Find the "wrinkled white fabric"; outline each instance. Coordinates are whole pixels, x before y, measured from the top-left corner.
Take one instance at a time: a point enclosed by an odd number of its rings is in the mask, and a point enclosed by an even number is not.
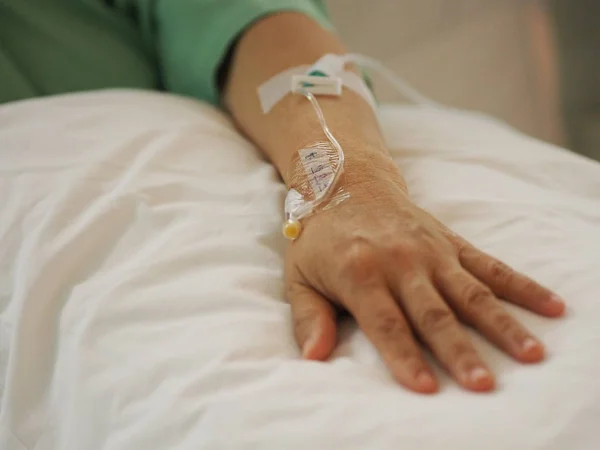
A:
[[[10,450],[120,450],[277,449],[530,450],[599,449],[600,435],[600,164],[521,135],[500,123],[476,114],[411,107],[385,107],[382,112],[383,128],[417,202],[474,243],[564,295],[570,305],[567,317],[555,322],[509,308],[548,345],[549,359],[541,365],[518,365],[473,334],[474,343],[498,375],[499,390],[486,396],[464,392],[444,375],[441,394],[427,397],[410,393],[392,382],[372,346],[352,324],[344,324],[339,348],[329,363],[302,362],[292,337],[288,306],[282,298],[282,254],[286,244],[279,232],[285,191],[274,170],[219,112],[196,102],[160,94],[131,91],[107,91],[26,101],[0,106],[0,448]]]

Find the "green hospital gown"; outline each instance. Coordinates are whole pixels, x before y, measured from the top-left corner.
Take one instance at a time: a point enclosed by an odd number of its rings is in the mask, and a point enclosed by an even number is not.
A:
[[[295,11],[303,13],[328,26],[326,11],[321,1],[313,0],[0,0],[0,103],[40,96],[95,89],[117,88],[161,89],[219,104],[219,96],[216,83],[216,73],[230,46],[245,28],[261,17],[278,11]]]

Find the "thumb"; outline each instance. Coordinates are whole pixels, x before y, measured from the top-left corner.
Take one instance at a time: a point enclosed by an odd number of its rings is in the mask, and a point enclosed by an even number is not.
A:
[[[291,305],[294,324],[294,331],[296,340],[302,351],[302,355],[305,359],[314,360],[326,360],[334,350],[336,343],[336,315],[331,303],[311,288],[297,283],[293,289],[288,290],[288,299]]]

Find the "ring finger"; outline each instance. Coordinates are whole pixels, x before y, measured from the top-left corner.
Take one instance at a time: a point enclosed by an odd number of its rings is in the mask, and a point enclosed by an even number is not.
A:
[[[476,391],[488,391],[494,387],[494,377],[479,356],[473,346],[466,331],[446,304],[429,279],[424,275],[415,275],[408,280],[405,278],[397,283],[396,291],[400,299],[401,305],[419,337],[431,350],[436,357],[447,369],[459,383],[468,389]]]

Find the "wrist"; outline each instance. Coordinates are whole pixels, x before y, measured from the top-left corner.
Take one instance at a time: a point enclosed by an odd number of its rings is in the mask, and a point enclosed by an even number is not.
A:
[[[407,187],[400,170],[390,156],[384,145],[371,145],[355,141],[340,141],[344,154],[344,169],[334,188],[334,192],[340,189],[349,193],[372,195],[378,187],[386,186],[386,190],[392,187],[400,190],[402,195],[407,196]],[[281,175],[287,186],[292,187],[306,195],[311,191],[306,191],[307,183],[301,163],[298,150],[290,159],[287,171]],[[303,148],[313,147],[315,143],[305,145]]]
[[[310,207],[310,211],[316,212],[343,203],[349,198],[348,206],[353,210],[352,205],[373,205],[388,201],[394,202],[399,200],[410,201],[405,182],[397,166],[384,148],[361,145],[356,148],[346,146],[344,168],[339,177],[320,167],[326,167],[319,159],[318,152],[323,150],[316,146],[300,153],[302,158],[295,163],[296,173],[290,177],[292,184],[288,183],[289,188],[293,189],[286,198],[286,209],[292,206],[294,195],[298,195],[308,201],[315,201],[316,194],[323,192],[321,183],[322,175],[326,177],[334,177],[333,184],[327,183],[331,190],[327,197]],[[296,219],[305,217],[298,208]],[[347,210],[343,207],[340,211]]]
[[[378,185],[382,183],[389,185],[393,185],[402,190],[403,194],[407,195],[408,191],[405,181],[400,170],[391,157],[385,147],[381,146],[374,147],[366,146],[361,146],[357,149],[350,145],[349,151],[345,151],[345,159],[344,172],[340,181],[341,187],[350,192],[356,191],[357,193],[371,190],[370,186]]]

